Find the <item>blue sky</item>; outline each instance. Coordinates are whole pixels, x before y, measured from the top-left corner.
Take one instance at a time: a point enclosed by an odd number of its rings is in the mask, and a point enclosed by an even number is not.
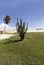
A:
[[[27,23],[28,21],[28,25],[30,29],[43,28],[44,28],[44,0],[0,0],[0,24],[4,22],[3,20],[6,15],[10,15],[11,19],[11,23],[8,25],[13,26],[15,26],[17,20],[17,16],[19,19],[21,17],[23,20],[24,21]]]

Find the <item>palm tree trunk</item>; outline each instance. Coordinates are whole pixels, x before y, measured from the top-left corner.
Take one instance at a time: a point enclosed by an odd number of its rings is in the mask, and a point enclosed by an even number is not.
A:
[[[4,33],[6,33],[6,23],[4,26]]]

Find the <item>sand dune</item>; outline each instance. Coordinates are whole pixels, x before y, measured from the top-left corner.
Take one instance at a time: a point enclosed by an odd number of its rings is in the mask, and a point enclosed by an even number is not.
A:
[[[10,38],[11,36],[15,36],[19,34],[12,35],[14,34],[0,34],[0,40]],[[26,32],[44,32],[44,30],[29,30]]]
[[[44,30],[29,30],[26,32],[44,32]]]
[[[14,34],[0,34],[0,40],[10,38],[12,36],[16,36],[18,34],[12,35]]]

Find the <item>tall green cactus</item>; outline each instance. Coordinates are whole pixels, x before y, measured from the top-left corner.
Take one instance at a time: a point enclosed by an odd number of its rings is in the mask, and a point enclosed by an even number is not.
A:
[[[25,21],[24,23],[20,17],[20,22],[17,17],[16,29],[18,34],[19,34],[21,41],[24,40],[26,31],[27,31],[28,27],[28,22],[26,27],[25,23]]]

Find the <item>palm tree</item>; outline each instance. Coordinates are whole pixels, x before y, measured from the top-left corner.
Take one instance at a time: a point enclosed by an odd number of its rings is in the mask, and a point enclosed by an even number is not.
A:
[[[4,33],[6,30],[5,31],[6,28],[6,24],[9,24],[10,23],[10,19],[11,19],[9,15],[5,15],[7,16],[4,18],[5,27],[4,28]]]
[[[28,23],[27,22],[27,26],[25,26],[25,21],[24,23],[20,17],[20,23],[17,17],[16,29],[18,34],[19,34],[21,41],[24,40],[26,31],[27,31],[28,27]]]

